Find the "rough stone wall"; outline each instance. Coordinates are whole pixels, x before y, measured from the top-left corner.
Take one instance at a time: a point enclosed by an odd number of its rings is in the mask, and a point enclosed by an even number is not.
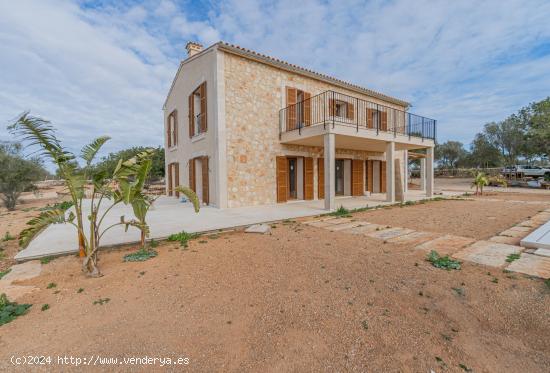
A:
[[[285,106],[285,87],[290,86],[310,92],[312,96],[330,89],[403,110],[403,107],[393,105],[369,96],[359,94],[316,80],[285,71],[231,54],[225,53],[224,59],[225,99],[225,116],[227,140],[228,207],[236,207],[276,203],[276,174],[275,157],[287,155],[314,157],[314,197],[317,198],[317,158],[323,155],[323,148],[280,144],[279,139],[279,110]],[[340,149],[336,149],[336,157],[362,159],[383,159],[384,154],[380,153]]]

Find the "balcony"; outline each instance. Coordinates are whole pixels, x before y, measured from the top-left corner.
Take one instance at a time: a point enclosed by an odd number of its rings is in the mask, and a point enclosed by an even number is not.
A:
[[[357,133],[361,132],[361,136],[372,138],[379,136],[387,139],[389,135],[402,140],[436,140],[436,120],[424,117],[343,94],[330,90],[284,108],[279,111],[280,127],[280,136],[291,133],[300,135],[311,127],[326,129],[334,129],[342,126],[348,129],[355,129]]]

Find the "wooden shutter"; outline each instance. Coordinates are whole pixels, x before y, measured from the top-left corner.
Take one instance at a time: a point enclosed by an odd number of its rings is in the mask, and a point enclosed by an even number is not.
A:
[[[354,105],[351,103],[347,103],[347,119],[352,120],[354,119]]]
[[[195,172],[195,160],[194,158],[189,160],[189,188],[191,188],[196,194]]]
[[[381,114],[381,121],[380,130],[385,131],[389,130],[388,129],[388,124],[387,117],[388,119],[387,112],[385,111],[381,111],[379,115]]]
[[[367,190],[371,192],[372,194],[373,190],[373,162],[372,160],[368,160],[366,164],[367,164],[367,173],[366,171],[367,177]]]
[[[277,203],[286,202],[288,197],[288,187],[287,189],[288,181],[288,165],[287,158],[278,156],[276,159],[276,184],[277,192],[276,190],[277,199]]]
[[[168,147],[171,147],[171,128],[172,118],[172,114],[169,114],[168,118],[167,119],[166,131],[167,139],[167,143]]]
[[[352,162],[352,196],[362,196],[364,193],[364,188],[363,169],[364,161],[360,160],[355,160],[355,158]]]
[[[207,131],[207,100],[206,81],[201,84],[199,89],[200,97],[201,116],[200,119],[200,132],[202,133]]]
[[[330,98],[329,98],[328,102],[329,106],[329,116],[335,116],[336,108],[336,101],[334,99]]]
[[[380,193],[385,193],[386,191],[386,161],[381,161],[379,162],[380,166]]]
[[[324,158],[318,158],[318,198],[323,200],[324,196]]]
[[[305,157],[304,160],[304,200],[313,200],[314,196],[313,194],[314,187],[314,183],[313,158],[309,157]]]
[[[367,108],[367,128],[374,128],[373,117],[374,112],[373,109]],[[372,162],[371,160],[370,162]]]
[[[297,110],[296,104],[297,100],[297,89],[290,87],[286,87],[286,96],[287,116],[286,121],[287,119],[287,131],[296,129],[297,116],[296,118]]]
[[[173,180],[172,167],[172,163],[170,163],[169,165],[168,163],[167,173],[168,191],[168,196],[172,196],[173,194]]]
[[[202,202],[205,204],[209,204],[209,172],[208,157],[204,155],[201,159],[202,169]]]
[[[311,124],[311,94],[307,92],[303,92],[304,98],[303,108],[304,112],[304,125],[306,126],[310,126]]]
[[[180,185],[179,178],[179,164],[180,163],[176,162],[174,163],[173,163],[174,181],[174,188],[178,187]],[[179,198],[180,194],[178,191],[175,191],[175,196]]]
[[[189,132],[189,136],[190,138],[194,136],[194,93],[191,93],[188,98],[188,112]]]
[[[173,144],[174,146],[178,144],[178,121],[177,110],[174,110],[172,114],[173,116],[173,134],[174,132],[173,140]]]

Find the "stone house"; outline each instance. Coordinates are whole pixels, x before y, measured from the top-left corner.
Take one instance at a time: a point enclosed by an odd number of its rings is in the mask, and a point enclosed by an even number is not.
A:
[[[334,210],[337,196],[354,196],[368,199],[374,193],[384,193],[388,201],[402,200],[407,190],[409,156],[421,157],[424,190],[429,197],[433,194],[433,150],[435,143],[436,121],[410,113],[407,102],[240,47],[220,42],[205,49],[199,44],[191,42],[187,44],[188,57],[181,62],[163,107],[166,156],[166,194],[178,197],[174,189],[177,185],[187,185],[197,192],[203,204],[224,208],[280,203],[296,200],[324,199],[325,208]]]

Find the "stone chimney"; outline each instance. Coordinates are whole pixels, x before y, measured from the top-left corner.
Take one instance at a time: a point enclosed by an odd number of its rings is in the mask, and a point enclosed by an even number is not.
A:
[[[190,41],[186,45],[186,49],[188,53],[188,57],[191,57],[197,54],[203,50],[203,46],[200,44],[199,43]]]

